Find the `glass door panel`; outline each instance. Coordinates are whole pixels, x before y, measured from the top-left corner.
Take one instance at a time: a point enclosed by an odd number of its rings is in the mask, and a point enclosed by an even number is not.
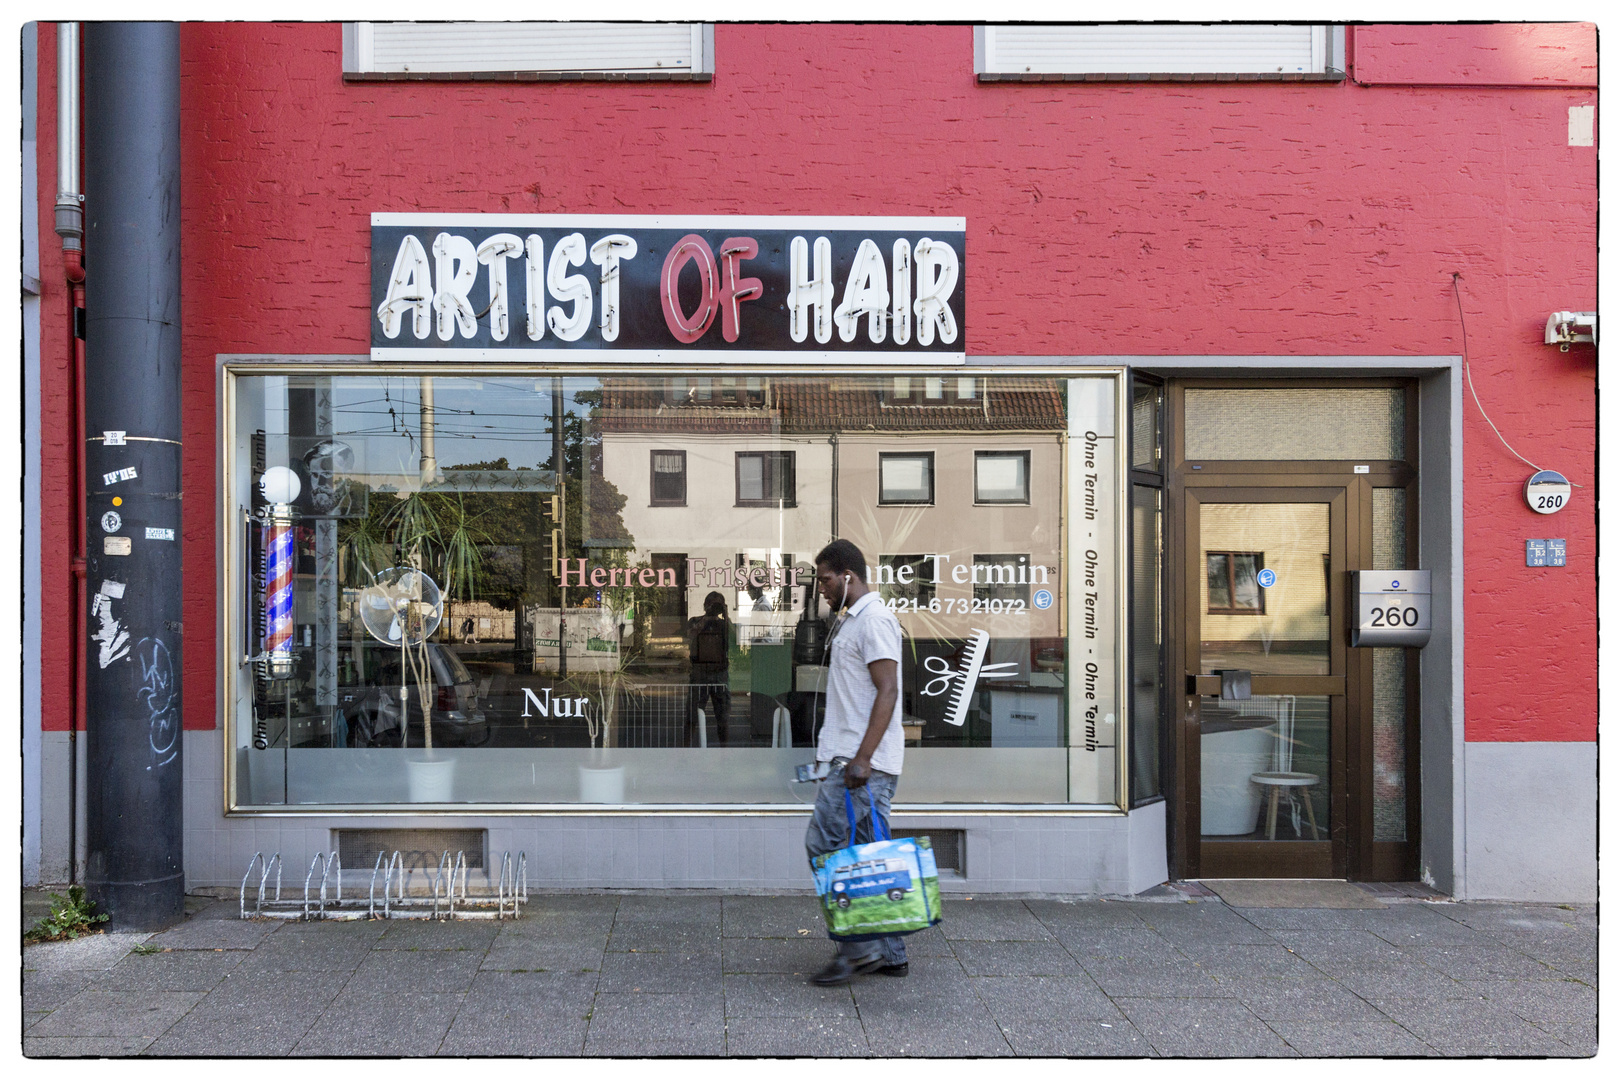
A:
[[[1196,805],[1199,875],[1209,877],[1315,877],[1342,874],[1345,754],[1345,648],[1335,636],[1333,575],[1345,567],[1345,488],[1216,488],[1189,488],[1186,605],[1189,728],[1184,750],[1198,759],[1198,783],[1186,795]],[[1233,669],[1250,672],[1250,697],[1221,698],[1219,672]]]
[[[1329,506],[1325,503],[1207,503],[1201,508],[1200,567],[1200,673],[1236,668],[1269,675],[1324,675],[1329,673]]]
[[[1247,700],[1226,701],[1213,697],[1199,698],[1201,836],[1204,840],[1269,842],[1328,839],[1332,805],[1328,790],[1331,708],[1328,695],[1255,695]]]

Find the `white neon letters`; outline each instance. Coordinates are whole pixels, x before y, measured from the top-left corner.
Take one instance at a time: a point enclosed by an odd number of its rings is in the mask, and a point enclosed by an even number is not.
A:
[[[437,335],[441,341],[450,341],[458,328],[463,337],[471,338],[477,333],[477,319],[468,297],[477,275],[477,256],[471,240],[441,231],[435,238],[433,245],[436,289],[433,304],[437,317]]]
[[[868,338],[873,343],[881,343],[886,337],[885,319],[890,298],[882,252],[871,239],[862,239],[845,287],[843,300],[834,314],[841,341],[848,342],[855,339],[861,313],[868,314]]]
[[[917,242],[915,249],[917,273],[917,298],[913,306],[918,319],[918,343],[925,347],[932,344],[937,325],[942,343],[951,345],[957,338],[957,324],[948,303],[958,278],[958,260],[955,251],[946,243],[934,241],[925,237]]]
[[[599,326],[603,342],[617,341],[620,329],[620,261],[633,259],[637,253],[637,245],[634,239],[622,234],[612,234],[596,241],[590,248],[590,257],[593,263],[601,267],[600,277],[602,306]]]
[[[808,332],[808,310],[815,307],[815,338],[818,343],[826,343],[831,339],[832,323],[829,317],[833,295],[831,275],[831,243],[827,237],[817,237],[814,247],[815,277],[809,275],[809,246],[804,236],[795,236],[790,244],[790,269],[788,305],[790,316],[790,337],[795,342],[805,342]]]
[[[961,252],[951,242],[929,238],[874,238],[843,231],[832,236],[768,234],[717,239],[719,231],[674,235],[632,230],[607,234],[417,231],[401,235],[388,277],[376,286],[377,346],[400,337],[407,322],[416,341],[533,347],[551,335],[559,342],[621,343],[631,349],[659,349],[674,345],[706,350],[746,341],[746,350],[783,350],[789,343],[829,345],[836,327],[841,346],[891,345],[916,349],[955,345],[962,335],[957,290],[962,278]],[[679,298],[681,273],[691,262],[698,285],[695,311],[684,311]],[[644,314],[653,298],[662,306],[665,326],[649,325]],[[763,301],[749,316],[746,336],[742,327],[745,301]],[[600,269],[593,274],[573,273],[588,260]],[[523,335],[512,324],[518,306],[522,308]],[[639,254],[654,259],[652,266],[630,265]],[[692,304],[691,273],[686,274],[687,302]],[[522,259],[521,279],[508,263]]]
[[[432,279],[426,253],[418,239],[409,233],[402,241],[391,272],[385,297],[377,311],[386,338],[395,339],[400,331],[401,315],[406,308],[411,309],[413,333],[418,340],[428,337],[433,297]]]
[[[506,341],[509,328],[509,303],[506,259],[517,258],[523,252],[522,241],[511,233],[498,233],[484,240],[476,249],[479,263],[489,266],[489,321],[491,337],[494,341]]]
[[[910,341],[911,321],[911,248],[908,241],[902,238],[895,241],[893,247],[893,279],[892,304],[893,340],[898,345],[905,345]]]
[[[565,315],[563,308],[556,306],[550,307],[547,313],[547,320],[553,333],[562,341],[574,341],[582,338],[591,321],[592,293],[589,280],[581,275],[567,273],[568,265],[583,266],[587,256],[587,250],[583,234],[576,232],[561,239],[553,248],[547,271],[547,285],[552,297],[563,303],[573,302],[572,314]]]

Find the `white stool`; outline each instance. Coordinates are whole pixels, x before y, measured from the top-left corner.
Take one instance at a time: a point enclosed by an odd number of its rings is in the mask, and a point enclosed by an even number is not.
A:
[[[1267,789],[1267,840],[1275,840],[1277,811],[1281,793],[1284,788],[1309,788],[1320,782],[1316,775],[1296,772],[1265,772],[1251,775],[1251,781]],[[1319,840],[1319,833],[1309,792],[1302,791],[1301,795],[1313,840]]]

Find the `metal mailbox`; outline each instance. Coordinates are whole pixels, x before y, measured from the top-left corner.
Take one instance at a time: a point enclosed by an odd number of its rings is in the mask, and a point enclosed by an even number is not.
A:
[[[1355,647],[1421,647],[1429,643],[1432,627],[1432,610],[1429,571],[1411,570],[1390,571],[1352,571],[1350,586],[1356,600],[1350,631],[1350,646]]]

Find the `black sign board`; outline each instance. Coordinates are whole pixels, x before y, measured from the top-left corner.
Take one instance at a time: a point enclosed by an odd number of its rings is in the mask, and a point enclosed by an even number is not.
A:
[[[960,363],[965,355],[965,222],[950,218],[704,217],[375,214],[372,222],[371,345],[374,358],[394,360],[517,360],[570,351],[635,353],[637,359],[746,361],[802,354],[802,360]]]

